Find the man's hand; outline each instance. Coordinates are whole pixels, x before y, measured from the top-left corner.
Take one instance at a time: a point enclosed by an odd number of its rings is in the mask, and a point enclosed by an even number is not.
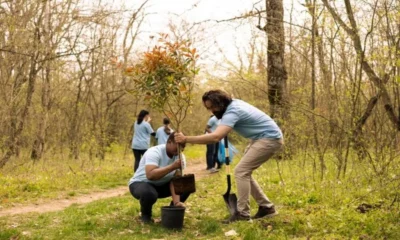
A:
[[[176,202],[175,204],[174,202],[174,206],[179,207],[185,207],[184,203],[180,202]]]
[[[176,161],[172,163],[172,165],[174,169],[178,169],[181,168],[181,163],[182,165],[181,160],[176,160]]]
[[[182,143],[182,144],[186,143],[186,138],[187,138],[183,133],[179,132],[174,134],[174,138],[177,143]]]
[[[169,165],[164,167],[160,167],[153,165],[146,165],[145,168],[146,175],[147,179],[155,181],[160,179],[169,173],[181,167],[181,160],[177,160],[175,161]]]

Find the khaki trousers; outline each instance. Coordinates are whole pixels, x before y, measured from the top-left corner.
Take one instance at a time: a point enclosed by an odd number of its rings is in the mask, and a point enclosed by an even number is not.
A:
[[[252,140],[246,148],[244,155],[234,170],[234,174],[237,186],[238,196],[238,210],[241,215],[246,216],[250,216],[250,193],[259,206],[263,206],[270,207],[274,206],[273,204],[264,193],[258,184],[256,180],[253,179],[252,175],[253,171],[257,169],[283,147],[283,139],[271,139],[263,138],[265,139]]]

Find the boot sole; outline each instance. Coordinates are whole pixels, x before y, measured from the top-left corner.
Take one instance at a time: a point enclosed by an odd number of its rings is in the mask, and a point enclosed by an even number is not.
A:
[[[253,217],[252,219],[257,220],[257,219],[270,218],[278,215],[280,214],[276,211],[275,213],[269,214],[262,217],[258,217],[258,218]]]

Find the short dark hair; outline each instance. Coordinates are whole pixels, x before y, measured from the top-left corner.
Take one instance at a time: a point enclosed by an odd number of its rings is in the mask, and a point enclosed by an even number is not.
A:
[[[167,142],[177,143],[176,142],[174,136],[174,134],[170,134],[167,140]]]
[[[170,120],[168,118],[164,118],[163,121],[164,126],[165,125],[170,124]]]
[[[145,116],[149,114],[150,113],[146,110],[141,110],[139,114],[138,113],[137,123],[140,124],[141,124]]]
[[[223,108],[221,109],[225,109],[232,101],[232,100],[231,96],[227,93],[221,90],[217,89],[218,90],[212,90],[208,91],[203,94],[202,99],[202,100],[204,104],[206,100],[210,101],[213,106]]]
[[[172,129],[168,126],[166,125],[170,124],[170,120],[168,118],[164,118],[163,121],[164,126],[165,124],[164,128],[164,132],[168,135],[170,135],[172,131]]]
[[[171,133],[168,138],[167,140],[167,144],[168,142],[173,143],[175,144],[176,143],[174,133]],[[182,148],[185,148],[186,144],[187,143],[182,143],[180,144]]]

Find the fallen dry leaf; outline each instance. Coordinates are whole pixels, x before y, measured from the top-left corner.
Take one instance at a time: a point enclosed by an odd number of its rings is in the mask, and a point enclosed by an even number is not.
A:
[[[237,234],[238,233],[234,230],[229,230],[231,231],[225,232],[225,236],[229,237],[230,236],[236,236]]]
[[[142,229],[142,232],[141,230],[142,234],[146,234],[150,233],[150,229]]]

